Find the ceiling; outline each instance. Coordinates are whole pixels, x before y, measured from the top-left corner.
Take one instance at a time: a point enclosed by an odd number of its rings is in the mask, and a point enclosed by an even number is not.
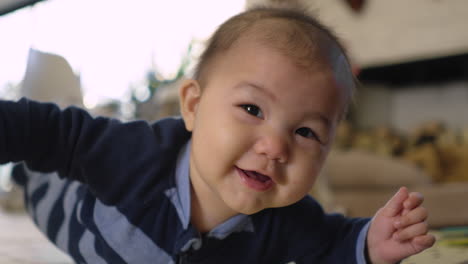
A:
[[[25,7],[29,5],[35,4],[37,2],[44,1],[42,0],[0,0],[0,15],[3,15],[21,8]]]

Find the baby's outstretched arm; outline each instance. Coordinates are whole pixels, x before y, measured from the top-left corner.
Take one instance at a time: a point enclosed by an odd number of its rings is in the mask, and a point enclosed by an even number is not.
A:
[[[368,257],[372,263],[395,263],[405,258],[418,253],[432,246],[435,241],[435,237],[428,233],[428,226],[427,221],[428,213],[426,209],[422,207],[423,197],[420,193],[413,192],[409,193],[407,187],[402,187],[387,203],[385,206],[378,210],[373,219],[368,232],[367,241]]]

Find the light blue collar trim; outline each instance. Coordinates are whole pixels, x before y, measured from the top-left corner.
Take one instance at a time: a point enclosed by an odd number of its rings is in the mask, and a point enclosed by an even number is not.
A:
[[[176,172],[176,190],[179,202],[180,202],[179,206],[175,207],[179,207],[181,212],[179,213],[179,217],[182,222],[184,229],[187,229],[190,221],[191,211],[190,204],[191,206],[191,195],[189,174],[190,168],[190,146],[191,141],[188,141],[182,148],[178,158]]]
[[[191,139],[182,148],[178,157],[175,175],[176,187],[166,190],[165,193],[171,200],[177,211],[179,218],[181,221],[184,229],[188,228],[190,222],[191,210],[191,199],[190,176],[189,178],[190,170],[190,159]],[[233,232],[242,232],[240,231],[254,232],[254,227],[250,216],[242,214],[238,214],[230,218],[216,227],[208,233],[208,237],[214,237],[219,239],[223,239]]]
[[[239,214],[230,218],[216,227],[208,233],[207,237],[213,237],[221,240],[223,239],[232,233],[239,232],[254,232],[254,226],[250,216],[243,214]]]

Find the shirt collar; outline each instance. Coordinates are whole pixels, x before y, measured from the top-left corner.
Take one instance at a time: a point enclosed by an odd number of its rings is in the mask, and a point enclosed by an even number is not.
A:
[[[175,179],[176,181],[176,196],[177,194],[179,204],[174,206],[179,207],[179,217],[185,230],[187,228],[190,222],[191,210],[190,206],[191,204],[191,195],[190,180],[189,176],[190,166],[190,146],[191,141],[188,141],[182,148],[179,155],[177,163]]]

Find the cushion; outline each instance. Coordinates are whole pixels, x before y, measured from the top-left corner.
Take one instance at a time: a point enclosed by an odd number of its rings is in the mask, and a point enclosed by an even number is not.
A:
[[[322,174],[327,177],[328,181],[332,188],[382,188],[391,188],[403,186],[409,187],[422,184],[427,184],[431,182],[431,178],[421,169],[406,161],[390,157],[382,156],[362,151],[353,150],[344,152],[333,150],[330,154],[324,166]]]

